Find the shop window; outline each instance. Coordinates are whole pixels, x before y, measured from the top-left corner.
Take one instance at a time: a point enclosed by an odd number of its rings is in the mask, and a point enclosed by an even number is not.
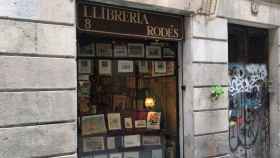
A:
[[[86,33],[80,33],[78,40],[78,104],[78,149],[79,157],[94,158],[173,158],[178,157],[178,130],[177,73],[177,42],[171,42],[147,40],[138,40],[118,38],[112,38],[93,36]]]

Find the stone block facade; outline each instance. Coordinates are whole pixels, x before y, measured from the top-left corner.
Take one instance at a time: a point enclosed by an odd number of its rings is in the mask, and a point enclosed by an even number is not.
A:
[[[0,145],[0,157],[7,158],[53,157],[58,158],[76,158],[77,142],[77,104],[76,89],[77,85],[76,76],[76,39],[75,16],[75,1],[71,0],[60,0],[56,1],[40,0],[41,1],[33,0],[28,1],[16,0],[0,1],[0,27],[1,31],[0,44],[0,63],[1,67],[0,74],[1,77],[0,82]]]

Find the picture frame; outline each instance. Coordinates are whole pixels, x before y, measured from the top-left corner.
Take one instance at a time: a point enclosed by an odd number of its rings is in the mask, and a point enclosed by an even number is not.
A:
[[[138,61],[137,63],[138,65],[139,73],[149,73],[149,66],[148,61],[141,60],[143,61]]]
[[[82,119],[81,127],[82,131],[82,136],[94,134],[106,133],[107,131],[107,127],[106,129],[104,114],[98,114],[100,115],[95,115],[83,116]]]
[[[159,136],[152,136],[148,135],[150,136],[142,136],[142,142],[143,146],[150,146],[157,145],[161,145],[161,137]]]
[[[78,62],[78,73],[83,74],[89,74],[91,73],[92,63],[91,65],[91,60],[87,59],[79,59]]]
[[[166,62],[164,61],[155,61],[153,62],[154,68],[154,72],[157,74],[162,74],[166,73],[167,67],[166,66]]]
[[[176,51],[169,47],[164,47],[162,51],[164,52],[162,52],[163,58],[175,58],[176,56]]]
[[[128,96],[122,95],[113,95],[113,111],[115,112],[124,110],[128,108]]]
[[[162,112],[148,112],[147,117],[147,128],[150,129],[160,129],[161,113]]]
[[[100,151],[105,150],[104,137],[102,136],[98,136],[94,137],[85,137],[82,139],[83,143],[83,152],[85,152]]]
[[[143,58],[144,58],[145,54],[144,44],[138,43],[128,43],[128,57]]]
[[[78,96],[90,96],[91,84],[91,82],[87,81],[79,81],[78,84],[78,88],[79,92],[78,90]]]
[[[113,54],[112,45],[111,43],[96,43],[96,56],[99,57],[112,57]]]
[[[171,61],[167,62],[166,63],[166,73],[164,74],[169,75],[175,75],[175,62]]]
[[[139,152],[124,152],[124,158],[139,158]]]
[[[80,46],[79,52],[78,56],[82,56],[91,57],[95,56],[95,43],[89,43],[89,44],[82,46]]]
[[[124,125],[126,129],[132,129],[133,128],[132,119],[131,117],[128,117],[124,118]]]
[[[102,75],[107,75],[111,76],[112,74],[112,61],[110,60],[99,60],[98,63],[99,74]]]
[[[120,113],[108,113],[107,115],[108,125],[108,129],[111,130],[120,130],[122,129],[121,124],[121,118]]]
[[[125,135],[124,138],[124,146],[125,148],[136,147],[141,146],[141,136],[139,135]]]
[[[109,158],[122,158],[122,153],[110,153],[109,156]]]
[[[115,139],[115,137],[107,137],[107,149],[111,150],[116,148]]]
[[[127,57],[127,51],[128,53],[127,46],[128,45],[121,44],[114,44],[114,57],[118,58]]]
[[[134,66],[133,61],[127,60],[118,60],[118,73],[132,73],[134,70]]]
[[[146,120],[135,120],[135,128],[146,128],[147,126]]]
[[[157,59],[161,58],[161,47],[160,46],[150,45],[148,46],[146,46],[146,57],[149,58],[157,58]]]

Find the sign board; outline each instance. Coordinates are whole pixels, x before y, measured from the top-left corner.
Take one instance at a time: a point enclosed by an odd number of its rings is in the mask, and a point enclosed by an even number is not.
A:
[[[183,27],[183,16],[146,11],[138,9],[132,9],[121,7],[111,6],[103,4],[98,3],[80,2],[78,5],[78,29],[80,30],[93,32],[98,33],[106,34],[138,37],[147,38],[152,38],[170,40],[179,40],[183,39],[184,30]]]

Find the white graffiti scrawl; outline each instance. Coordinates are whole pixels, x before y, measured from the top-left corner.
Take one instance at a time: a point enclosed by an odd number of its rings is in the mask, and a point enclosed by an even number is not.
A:
[[[265,65],[255,64],[249,64],[245,66],[243,66],[239,64],[231,64],[230,67],[230,84],[229,89],[230,95],[234,96],[235,95],[244,92],[251,92],[255,89],[257,89],[257,91],[259,91],[261,85],[258,83],[262,83],[266,81],[268,74]]]

